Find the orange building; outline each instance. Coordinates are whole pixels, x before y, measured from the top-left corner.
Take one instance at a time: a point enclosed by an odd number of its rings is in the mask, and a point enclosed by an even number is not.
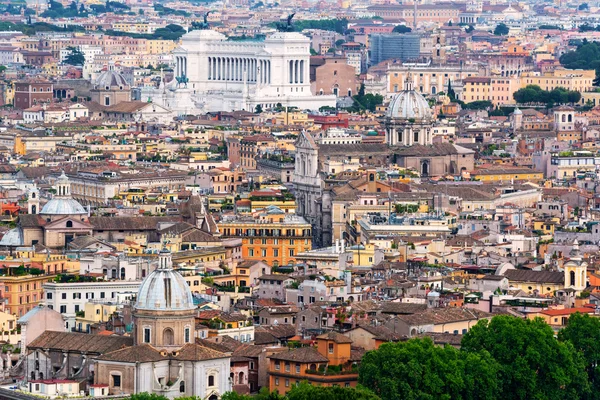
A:
[[[295,258],[298,253],[312,250],[312,229],[310,224],[302,217],[286,213],[277,206],[269,206],[255,213],[250,217],[243,217],[237,216],[232,219],[224,218],[218,225],[223,238],[242,238],[242,259],[247,260],[261,261],[272,266],[287,265],[295,262]]]
[[[281,352],[270,356],[269,371],[269,391],[277,390],[281,394],[287,393],[293,385],[305,380],[315,386],[332,386],[355,387],[358,379],[358,370],[357,365],[362,355],[352,352],[351,347],[352,340],[346,336],[335,332],[331,332],[317,336],[317,347],[304,347]]]

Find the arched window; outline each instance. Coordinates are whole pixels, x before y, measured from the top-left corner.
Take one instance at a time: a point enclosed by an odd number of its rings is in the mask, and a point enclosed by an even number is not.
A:
[[[575,286],[575,273],[574,271],[570,271],[570,286]]]
[[[215,386],[215,379],[214,375],[209,375],[208,378],[208,386],[211,387]]]
[[[572,114],[569,114],[568,117],[568,122],[572,122]]]
[[[179,392],[181,393],[185,393],[185,382],[183,381],[181,381],[179,387]]]
[[[562,117],[562,121],[563,123],[566,122],[566,115],[563,114]]]
[[[240,371],[238,377],[238,384],[244,384],[244,372],[242,371]]]
[[[369,181],[373,182],[374,180],[375,182],[375,176],[372,172],[370,175],[369,173]]]
[[[73,226],[73,222],[69,220],[70,221],[66,221],[66,227],[68,228],[72,228]]]
[[[174,333],[172,329],[170,328],[166,328],[163,332],[163,345],[170,346],[174,344]]]

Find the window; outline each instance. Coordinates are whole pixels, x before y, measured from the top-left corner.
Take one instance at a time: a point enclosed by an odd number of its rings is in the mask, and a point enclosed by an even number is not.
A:
[[[329,343],[328,346],[328,350],[329,354],[333,354],[334,350],[334,345],[333,343]]]
[[[65,313],[67,312],[66,305],[61,305],[60,308],[60,313]]]
[[[289,387],[289,379],[285,379],[285,387]]]
[[[286,372],[290,372],[290,364],[289,362],[285,362],[285,370]]]
[[[115,374],[112,375],[112,379],[113,387],[121,387],[121,375]]]
[[[181,393],[185,393],[185,382],[183,381],[180,382],[179,392]]]
[[[298,373],[299,375],[300,371],[300,364],[297,364],[295,365],[296,373]]]
[[[51,299],[53,298],[53,294],[49,292],[49,294],[48,292],[46,298],[50,300]]]
[[[189,343],[190,341],[190,328],[188,327],[186,327],[184,331],[184,339],[185,343]]]
[[[144,328],[144,343],[150,343],[151,339],[151,329],[149,328]]]
[[[62,299],[66,299],[67,298],[67,294],[66,293],[62,293],[61,296]]]
[[[292,257],[295,255],[295,250],[293,249],[289,249],[289,256]]]
[[[208,375],[208,385],[209,387],[213,387],[215,384],[215,379],[214,375],[210,375],[209,377]]]
[[[279,385],[279,378],[275,378],[275,385]]]
[[[278,361],[276,362],[275,363],[275,370],[280,370],[280,362]]]

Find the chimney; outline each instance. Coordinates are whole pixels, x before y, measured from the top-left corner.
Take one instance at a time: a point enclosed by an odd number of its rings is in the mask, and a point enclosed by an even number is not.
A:
[[[340,253],[341,252],[343,253],[345,250],[345,239],[341,239]]]
[[[335,253],[338,254],[340,253],[340,244],[339,239],[336,239],[335,244]]]

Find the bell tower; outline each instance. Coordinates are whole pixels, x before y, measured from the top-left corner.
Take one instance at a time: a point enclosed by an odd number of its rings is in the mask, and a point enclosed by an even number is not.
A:
[[[28,207],[28,213],[31,214],[38,214],[40,210],[40,208],[39,191],[35,185],[29,190],[27,203]]]
[[[587,285],[586,278],[587,268],[587,264],[585,261],[584,263],[580,253],[578,240],[575,240],[572,245],[572,249],[570,253],[571,257],[569,259],[564,265],[564,284],[565,288],[571,288],[578,292],[583,291]]]

